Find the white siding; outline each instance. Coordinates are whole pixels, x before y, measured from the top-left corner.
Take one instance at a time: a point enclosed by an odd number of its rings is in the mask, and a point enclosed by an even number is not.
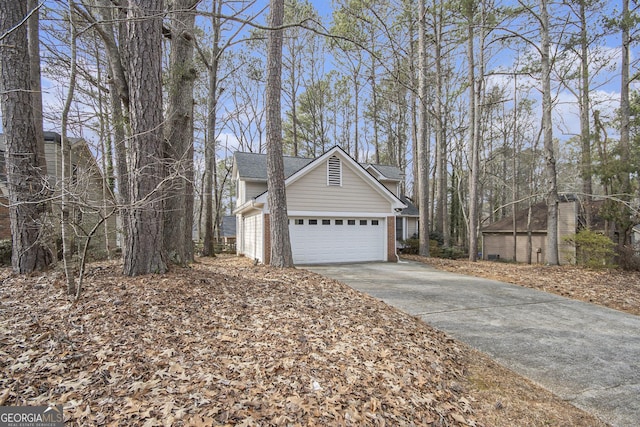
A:
[[[374,189],[362,177],[352,170],[346,162],[342,160],[342,186],[327,186],[327,169],[326,162],[308,173],[297,181],[287,186],[287,203],[289,211],[359,212],[368,213],[390,212],[390,202]]]
[[[252,259],[256,259],[260,262],[263,262],[263,217],[261,213],[256,215],[250,216],[244,218],[242,224],[242,239],[241,244],[242,246],[241,253],[247,257]]]
[[[395,181],[380,181],[387,189],[395,195],[398,196],[399,190],[399,184]]]
[[[256,197],[257,196],[267,191],[267,182],[254,182],[248,181],[250,182],[246,182],[245,193],[246,191],[245,198],[246,196],[245,202]]]

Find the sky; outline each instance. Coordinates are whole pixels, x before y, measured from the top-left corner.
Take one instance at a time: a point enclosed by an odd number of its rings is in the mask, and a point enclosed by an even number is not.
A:
[[[620,49],[616,47],[619,43],[619,37],[616,33],[608,41],[608,45],[603,48],[604,54],[610,57],[609,65],[610,69],[602,75],[593,91],[592,100],[598,104],[604,116],[612,116],[619,103],[620,86],[619,81]],[[574,95],[566,89],[556,91],[555,97],[557,101],[554,111],[555,136],[559,138],[566,138],[579,132],[579,124],[577,108]],[[66,81],[52,81],[43,75],[43,92],[44,104],[55,108],[60,105],[66,90]],[[325,23],[330,22],[332,10],[333,1],[324,0],[311,0],[311,3],[315,6]],[[499,64],[505,68],[509,68],[515,59],[512,52],[504,48],[493,60],[495,65]],[[510,89],[513,85],[512,79],[507,76],[491,76],[487,81]],[[59,131],[59,124],[55,122],[46,122],[45,130]],[[530,87],[528,93],[534,98],[538,96],[534,81],[529,79]],[[227,141],[233,146],[236,137],[230,133],[224,133],[221,138]],[[265,0],[260,0],[256,9],[260,10],[269,3]],[[638,60],[638,47],[632,51],[632,62]],[[519,77],[519,84],[527,84],[527,77]],[[636,80],[631,89],[640,89],[640,82]],[[267,17],[264,12],[258,20],[264,23]],[[328,63],[326,68],[331,69],[332,64]]]

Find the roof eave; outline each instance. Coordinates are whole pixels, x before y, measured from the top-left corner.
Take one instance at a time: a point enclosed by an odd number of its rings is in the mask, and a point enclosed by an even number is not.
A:
[[[264,203],[263,202],[259,202],[255,199],[251,199],[243,204],[236,208],[233,212],[234,215],[241,214],[243,214],[249,211],[254,210],[259,210],[263,208],[264,207]]]

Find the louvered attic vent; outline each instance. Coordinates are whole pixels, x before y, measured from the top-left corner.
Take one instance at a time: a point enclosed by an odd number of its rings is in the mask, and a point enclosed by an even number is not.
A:
[[[342,184],[341,161],[337,156],[333,156],[328,159],[327,174],[327,182],[329,186],[341,186]]]

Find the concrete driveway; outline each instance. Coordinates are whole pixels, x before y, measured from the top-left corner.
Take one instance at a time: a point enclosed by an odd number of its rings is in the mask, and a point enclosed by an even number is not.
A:
[[[595,415],[613,426],[640,426],[640,317],[542,292],[500,282],[440,271],[421,263],[402,262],[341,265],[305,266],[309,270],[330,277],[377,298],[410,314],[421,317],[425,322],[482,351],[503,365],[541,385],[558,396]]]

